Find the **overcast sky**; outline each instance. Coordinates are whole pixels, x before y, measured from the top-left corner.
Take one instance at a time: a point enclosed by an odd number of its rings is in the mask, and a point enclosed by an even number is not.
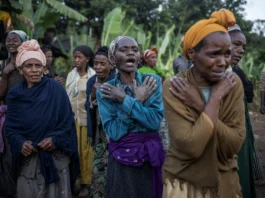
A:
[[[252,20],[261,19],[265,20],[265,0],[247,0],[247,5],[245,7],[245,11],[246,15],[245,18],[249,20]]]

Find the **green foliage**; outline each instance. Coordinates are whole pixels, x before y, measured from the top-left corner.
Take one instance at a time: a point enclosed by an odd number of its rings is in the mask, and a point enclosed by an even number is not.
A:
[[[104,20],[104,23],[102,35],[102,45],[109,45],[111,42],[113,40],[119,35],[121,34],[121,24],[124,17],[122,16],[124,15],[121,10],[122,9],[118,7],[118,8],[113,9],[106,17]]]
[[[61,2],[54,0],[47,0],[37,1],[37,4],[31,0],[18,0],[20,1],[9,0],[11,10],[21,10],[13,12],[13,17],[16,19],[14,25],[16,29],[20,29],[26,31],[31,38],[38,39],[39,36],[43,36],[43,34],[46,28],[55,26],[55,22],[59,19],[60,15],[64,15],[75,20],[83,22],[87,21],[87,18],[78,12],[71,8],[65,5]]]
[[[265,62],[261,63],[257,63],[257,58],[255,53],[249,53],[245,55],[242,60],[240,66],[243,70],[249,80],[253,83],[254,89],[254,95],[255,93],[253,104],[250,105],[250,109],[258,111],[259,107],[259,89],[260,77],[262,69],[265,68]]]

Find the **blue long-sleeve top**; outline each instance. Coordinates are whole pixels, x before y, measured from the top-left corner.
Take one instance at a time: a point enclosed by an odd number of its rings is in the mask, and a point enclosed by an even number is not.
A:
[[[147,76],[151,76],[156,79],[157,87],[155,91],[152,94],[146,101],[142,103],[138,101],[134,98],[134,94],[132,88],[124,84],[120,81],[119,74],[112,80],[107,83],[116,86],[119,84],[125,90],[126,96],[123,103],[116,102],[109,99],[103,98],[101,90],[97,88],[97,96],[98,108],[102,123],[105,131],[110,138],[115,141],[119,140],[124,136],[129,133],[152,133],[157,132],[160,128],[160,124],[162,120],[164,108],[162,98],[162,86],[161,79],[158,75],[146,74],[142,75],[136,70],[136,82],[139,87]]]

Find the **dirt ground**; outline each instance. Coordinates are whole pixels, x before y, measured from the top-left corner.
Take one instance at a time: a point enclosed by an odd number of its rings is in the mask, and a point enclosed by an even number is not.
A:
[[[257,144],[259,157],[263,168],[263,172],[265,173],[265,115],[261,115],[260,113],[252,112],[250,112],[251,122],[252,120],[252,125],[255,136],[256,142]],[[261,181],[256,182],[257,196],[257,198],[265,198],[265,180]]]

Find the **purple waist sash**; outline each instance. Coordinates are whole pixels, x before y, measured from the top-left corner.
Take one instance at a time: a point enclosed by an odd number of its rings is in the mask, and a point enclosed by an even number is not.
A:
[[[4,148],[3,133],[3,128],[6,116],[6,114],[7,106],[5,105],[0,105],[0,153],[3,153],[4,152]]]
[[[116,142],[110,139],[108,146],[109,153],[111,153],[115,160],[120,163],[125,165],[134,166],[142,166],[146,162],[150,163],[152,167],[153,187],[153,198],[161,198],[163,190],[162,177],[162,166],[165,160],[165,152],[162,145],[161,141],[161,137],[157,133],[139,134],[133,133],[129,133],[129,134]]]

